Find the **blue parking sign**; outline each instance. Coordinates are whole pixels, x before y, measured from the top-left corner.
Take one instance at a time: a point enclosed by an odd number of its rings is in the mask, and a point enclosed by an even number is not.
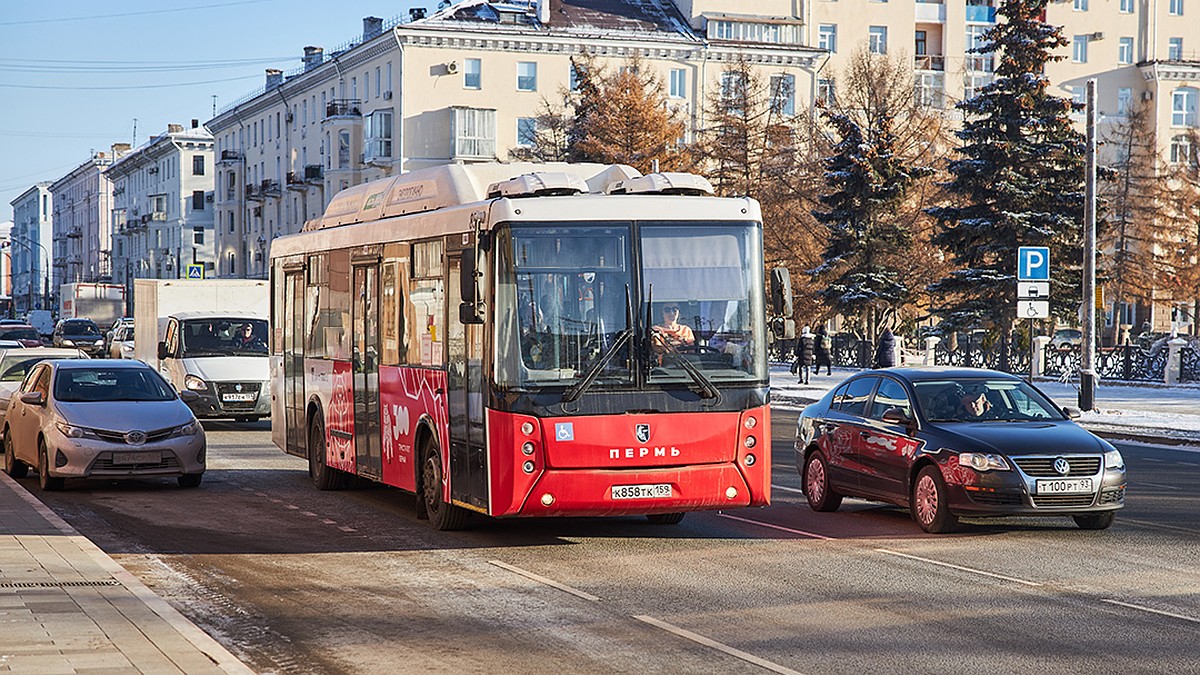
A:
[[[204,264],[187,264],[186,279],[199,280],[204,279]]]
[[[1018,266],[1017,277],[1018,281],[1050,281],[1050,256],[1048,247],[1020,247],[1018,253]]]

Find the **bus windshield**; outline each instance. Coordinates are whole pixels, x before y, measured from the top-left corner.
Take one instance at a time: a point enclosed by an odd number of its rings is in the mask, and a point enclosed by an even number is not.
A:
[[[757,223],[572,223],[568,225],[539,224],[501,229],[497,235],[496,337],[497,385],[519,387],[572,386],[591,376],[590,387],[631,387],[643,371],[649,384],[695,386],[695,377],[679,362],[684,358],[711,383],[760,381],[766,378],[766,359],[760,348],[763,338],[761,295],[760,233]],[[665,308],[679,309],[674,322],[664,322]],[[652,326],[646,326],[647,302]],[[638,331],[630,340],[627,331]]]

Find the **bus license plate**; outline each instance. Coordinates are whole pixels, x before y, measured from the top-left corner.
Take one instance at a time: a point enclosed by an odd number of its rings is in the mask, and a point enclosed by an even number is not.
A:
[[[161,462],[161,451],[142,451],[140,452],[135,452],[113,453],[113,465],[145,464],[156,464]]]
[[[227,394],[223,394],[221,399],[225,402],[239,402],[254,401],[257,396],[255,393],[231,393]]]
[[[611,491],[613,500],[668,498],[672,497],[672,488],[670,484],[644,484],[642,485],[626,485],[612,486]]]
[[[1084,494],[1094,492],[1092,478],[1080,478],[1076,479],[1037,480],[1036,489],[1038,495],[1073,494]]]

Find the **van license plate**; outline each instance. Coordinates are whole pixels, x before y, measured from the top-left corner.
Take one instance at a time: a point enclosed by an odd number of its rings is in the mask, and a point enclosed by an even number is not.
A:
[[[630,485],[612,486],[611,491],[613,500],[668,498],[672,497],[672,489],[671,484],[644,484],[642,485]]]
[[[227,394],[223,394],[221,399],[225,402],[239,402],[254,401],[258,396],[254,393],[231,393]]]

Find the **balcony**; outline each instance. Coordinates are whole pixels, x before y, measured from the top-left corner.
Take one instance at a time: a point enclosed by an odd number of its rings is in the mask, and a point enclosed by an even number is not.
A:
[[[281,188],[279,182],[275,180],[265,179],[260,183],[260,193],[265,197],[277,197],[281,196]]]
[[[334,100],[326,104],[326,119],[334,117],[343,117],[347,116],[354,117],[361,117],[361,101],[357,100]]]
[[[76,226],[69,229],[66,234],[66,238],[82,238],[82,233],[81,228]]]
[[[253,184],[247,184],[245,188],[245,199],[248,201],[262,201],[265,197],[257,186]]]
[[[946,19],[946,6],[941,2],[931,2],[928,0],[917,0],[915,7],[915,21],[919,23],[933,23],[944,24]]]
[[[973,5],[965,7],[966,13],[966,21],[969,23],[985,23],[992,24],[996,23],[996,7]]]
[[[149,214],[151,221],[161,221],[165,222],[167,219],[167,213],[164,211],[154,211]]]
[[[243,154],[239,151],[233,150],[222,150],[218,163],[234,163],[242,161],[244,158]]]
[[[914,69],[920,71],[945,71],[945,55],[916,55],[914,61]]]
[[[311,164],[304,167],[304,179],[306,182],[319,183],[323,182],[323,166],[319,164]]]
[[[305,183],[299,174],[295,172],[288,172],[286,178],[287,189],[302,192],[307,191],[309,186]]]

